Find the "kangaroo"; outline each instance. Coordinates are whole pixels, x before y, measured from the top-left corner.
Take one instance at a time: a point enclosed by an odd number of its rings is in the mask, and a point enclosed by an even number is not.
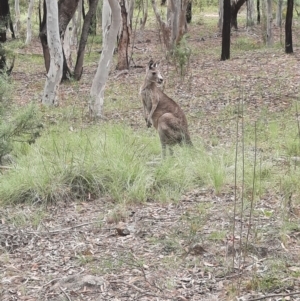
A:
[[[178,104],[159,89],[156,84],[164,81],[158,69],[158,63],[154,63],[151,59],[146,69],[146,74],[144,82],[140,90],[140,94],[142,98],[145,120],[148,127],[154,126],[159,135],[162,148],[162,156],[166,157],[166,146],[170,147],[169,148],[170,155],[173,155],[172,145],[184,143],[188,145],[192,145],[188,128],[187,120],[185,114]]]

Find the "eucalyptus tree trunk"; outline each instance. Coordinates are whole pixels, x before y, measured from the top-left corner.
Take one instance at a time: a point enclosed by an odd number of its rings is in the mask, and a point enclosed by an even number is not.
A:
[[[231,22],[231,7],[230,0],[224,0],[224,12],[223,19],[222,38],[222,45],[221,60],[225,60],[230,59],[230,42]]]
[[[108,0],[103,0],[102,13],[102,39],[104,39],[105,33],[107,29],[108,25],[109,27],[111,23],[111,11],[110,6]]]
[[[266,39],[266,43],[268,47],[271,47],[273,44],[272,24],[273,20],[272,13],[272,0],[267,0],[267,24]]]
[[[128,9],[129,19],[131,28],[132,30],[132,24],[134,9],[135,4],[135,0],[125,0],[128,1]]]
[[[146,27],[145,26],[147,20],[148,14],[148,0],[142,0],[142,8],[143,16],[140,21],[140,25],[141,25],[140,29],[142,30]]]
[[[76,46],[77,49],[78,41],[78,36],[81,30],[82,11],[82,1],[84,0],[79,0],[78,2],[77,11],[77,15],[75,12],[72,18],[72,25],[71,44]]]
[[[25,43],[26,45],[30,44],[32,36],[32,25],[31,21],[33,8],[34,4],[34,0],[30,0],[29,3],[28,9],[27,26],[26,40]]]
[[[234,0],[231,5],[231,26],[235,28],[236,30],[238,29],[237,20],[237,15],[240,9],[246,1],[247,0]]]
[[[168,3],[167,20],[164,22],[157,8],[156,4],[156,0],[151,0],[153,9],[157,20],[160,26],[162,33],[165,46],[168,50],[172,50],[181,40],[183,36],[187,30],[186,15],[187,7],[189,0],[169,0]]]
[[[90,115],[95,118],[100,118],[102,115],[102,108],[104,100],[104,91],[106,82],[108,77],[110,62],[113,58],[113,54],[117,37],[121,24],[121,9],[118,0],[108,0],[111,12],[111,24],[105,28],[105,34],[103,38],[103,48],[95,77],[94,77],[90,93],[91,98],[89,106]]]
[[[254,0],[248,0],[246,1],[247,7],[247,27],[250,27],[254,25],[254,17],[255,11],[254,6],[255,8],[254,4]]]
[[[292,31],[292,26],[293,12],[294,0],[287,0],[287,10],[286,15],[285,34],[285,52],[288,53],[293,53]]]
[[[276,24],[279,28],[280,27],[282,26],[282,12],[283,0],[278,0],[276,14]]]
[[[179,43],[183,36],[186,32],[187,25],[186,20],[186,15],[187,7],[189,0],[180,0],[182,1],[176,0],[169,0],[172,6],[172,12],[173,12],[171,20],[171,42],[173,46],[177,45]]]
[[[47,25],[47,33],[49,49],[50,57],[50,65],[46,80],[44,91],[42,99],[42,103],[46,105],[53,105],[57,103],[59,85],[62,77],[63,65],[63,55],[61,42],[60,37],[59,29],[58,10],[58,6],[57,1],[50,0],[46,0],[47,14],[47,20],[46,18]]]
[[[98,0],[91,0],[89,10],[84,19],[84,22],[81,35],[79,46],[77,54],[77,58],[75,67],[74,72],[74,79],[76,80],[80,80],[83,70],[83,65],[85,50],[86,42],[87,44],[88,35],[91,23],[95,14],[98,2]]]
[[[257,0],[257,24],[260,24],[261,19],[260,8],[260,0]]]
[[[119,0],[120,6],[121,8],[122,24],[119,37],[118,44],[118,62],[116,68],[118,70],[122,70],[129,69],[128,50],[130,40],[131,32],[130,8],[128,4],[127,0]]]
[[[15,38],[14,30],[13,25],[11,19],[9,1],[7,0],[0,0],[0,42],[6,42],[7,38],[6,33],[7,28],[9,27],[11,31],[12,35],[12,38]]]
[[[66,29],[62,43],[63,43],[63,48],[64,56],[65,56],[64,58],[68,67],[71,68],[72,68],[72,64],[71,47],[71,43],[72,43],[71,39],[72,33],[72,29],[71,22],[70,22]]]
[[[223,9],[224,5],[224,0],[219,0],[219,11],[218,26],[219,30],[223,31],[222,30],[223,26],[223,21],[224,7]]]
[[[20,28],[20,11],[19,0],[15,0],[15,19],[14,30],[16,37],[18,36]]]
[[[79,0],[58,0],[58,7],[59,29],[60,37],[63,41],[66,29],[74,14],[77,8]],[[50,63],[49,54],[49,46],[47,34],[48,30],[46,21],[47,15],[47,8],[44,1],[44,8],[43,19],[40,23],[40,39],[42,44],[43,50],[44,60],[47,73],[48,72]],[[71,78],[71,72],[66,60],[63,52],[64,60],[63,71],[63,75],[62,79],[65,80]]]

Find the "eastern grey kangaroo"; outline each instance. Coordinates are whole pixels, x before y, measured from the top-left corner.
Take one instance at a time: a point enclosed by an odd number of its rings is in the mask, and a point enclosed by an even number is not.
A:
[[[148,127],[154,126],[158,132],[160,138],[162,149],[162,154],[164,158],[166,154],[166,146],[168,145],[171,156],[173,154],[172,145],[185,143],[188,145],[192,145],[188,129],[187,119],[183,111],[178,104],[159,89],[156,84],[164,81],[158,69],[158,63],[154,63],[151,59],[146,69],[146,74],[144,82],[139,92],[141,93],[144,111],[144,116]]]

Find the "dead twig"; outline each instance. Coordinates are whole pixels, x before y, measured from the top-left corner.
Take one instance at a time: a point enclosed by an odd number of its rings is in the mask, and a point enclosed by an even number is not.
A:
[[[171,300],[174,298],[172,297],[168,297],[164,295],[161,295],[150,292],[145,291],[136,286],[136,285],[124,282],[125,281],[119,281],[115,280],[117,281],[110,281],[111,283],[122,284],[130,287],[142,294],[145,295],[152,296],[158,298],[163,298],[165,300]]]
[[[279,297],[286,297],[295,295],[300,294],[300,291],[296,291],[298,292],[294,292],[283,294],[272,294],[268,295],[255,298],[251,299],[248,300],[250,301],[254,301],[263,300],[268,298]]]
[[[129,70],[127,69],[125,70],[121,70],[123,71],[118,72],[118,74],[113,77],[116,79],[122,75],[124,74],[128,74],[129,72]]]
[[[99,222],[97,221],[92,221],[94,222],[90,222],[77,225],[67,228],[62,229],[58,229],[50,231],[37,232],[33,232],[31,231],[26,233],[33,234],[53,234],[66,231],[69,231],[73,229],[89,225],[94,224]]]
[[[73,301],[72,300],[69,296],[61,286],[59,286],[60,289],[69,301]]]
[[[0,166],[0,169],[13,169],[13,167],[9,166]]]

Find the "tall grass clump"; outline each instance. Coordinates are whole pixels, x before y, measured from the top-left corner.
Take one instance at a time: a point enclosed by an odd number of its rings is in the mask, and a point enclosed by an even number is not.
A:
[[[161,159],[161,150],[158,137],[141,131],[134,131],[125,125],[107,124],[100,127],[93,126],[76,131],[69,131],[67,126],[56,127],[40,138],[30,147],[20,148],[17,157],[17,161],[13,169],[7,171],[0,176],[0,202],[4,203],[29,201],[41,203],[82,199],[93,199],[107,194],[117,202],[142,202],[150,199],[165,201],[178,200],[184,192],[195,187],[206,185],[214,185],[218,190],[226,181],[224,165],[219,166],[221,170],[217,172],[215,168],[210,167],[210,162],[215,161],[217,166],[219,161],[217,153],[214,160],[210,160],[200,145],[193,149],[176,147],[174,157],[170,156],[156,164],[152,164],[155,159]],[[211,180],[212,177],[221,179]]]
[[[15,108],[11,104],[10,93],[13,89],[8,76],[4,72],[0,74],[0,165],[2,164],[3,158],[11,152],[12,152],[17,141],[18,142],[33,143],[40,133],[42,127],[38,113],[37,106],[29,105],[25,107],[21,107]]]

